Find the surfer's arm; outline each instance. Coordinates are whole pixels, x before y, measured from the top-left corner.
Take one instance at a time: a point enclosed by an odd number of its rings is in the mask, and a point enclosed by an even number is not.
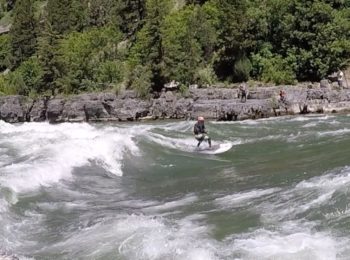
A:
[[[204,135],[205,134],[209,134],[208,133],[206,129],[204,125],[203,130]]]
[[[194,135],[197,135],[199,132],[197,125],[195,125],[193,131]]]

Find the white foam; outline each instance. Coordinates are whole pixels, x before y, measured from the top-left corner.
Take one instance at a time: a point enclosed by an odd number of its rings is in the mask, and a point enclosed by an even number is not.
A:
[[[328,120],[334,118],[334,116],[326,115],[310,115],[306,116],[303,116],[291,117],[289,121],[303,122],[312,120],[316,120],[323,121]]]
[[[218,125],[230,125],[234,124],[235,126],[235,124],[240,125],[254,125],[254,126],[259,124],[259,121],[261,122],[261,120],[251,120],[249,119],[250,120],[236,121],[215,121],[211,122],[211,124]]]
[[[223,196],[225,197],[215,199],[215,202],[224,207],[241,206],[245,206],[253,202],[254,199],[258,199],[265,196],[281,191],[277,188],[269,188],[271,189],[261,190],[253,190],[251,191],[238,193],[231,195]]]
[[[204,154],[212,154],[210,155],[220,154],[228,151],[233,147],[233,143],[221,143],[223,144],[219,144],[218,148],[214,149],[200,148],[198,149],[197,147],[196,151],[197,151]]]
[[[312,123],[308,123],[302,126],[304,128],[310,128],[315,127],[320,123],[316,122],[310,122]]]
[[[167,132],[173,132],[173,131],[185,133],[188,132],[192,132],[193,127],[195,123],[195,121],[182,121],[178,122],[170,123],[163,125],[155,125],[154,128],[162,129],[163,130]]]
[[[319,195],[314,199],[309,202],[306,203],[298,206],[298,207],[294,209],[294,212],[298,212],[298,213],[307,211],[308,210],[315,207],[320,206],[329,201],[334,193],[333,191],[323,194]]]
[[[192,138],[175,138],[167,137],[163,135],[155,133],[151,133],[146,137],[149,139],[153,142],[159,144],[159,145],[174,149],[179,149],[185,151],[193,151],[193,147],[195,147],[196,143],[196,141]]]
[[[350,133],[350,129],[344,128],[345,129],[341,129],[332,131],[325,131],[316,133],[319,134],[317,135],[322,137],[325,136],[335,136],[344,135]]]
[[[350,170],[347,166],[341,170],[336,170],[335,172],[331,173],[325,175],[312,178],[306,181],[303,181],[297,184],[296,187],[298,189],[307,189],[314,188],[326,190],[335,190],[343,186],[348,186],[350,183]]]
[[[289,121],[294,122],[303,122],[313,120],[315,119],[311,117],[297,116],[299,117],[290,118]]]
[[[8,204],[6,200],[1,198],[0,199],[0,213],[6,212],[8,209]],[[1,216],[0,218],[1,220]]]
[[[68,251],[73,255],[86,255],[90,258],[99,258],[99,253],[114,251],[127,259],[183,259],[194,260],[198,259],[209,260],[214,260],[218,259],[216,255],[218,251],[216,242],[209,238],[207,227],[196,224],[196,217],[186,218],[176,222],[171,222],[159,217],[140,215],[122,215],[116,216],[112,219],[105,219],[101,222],[91,227],[81,230],[49,248],[42,249],[52,252]]]
[[[187,196],[181,199],[180,200],[167,202],[162,204],[154,205],[151,206],[143,209],[142,211],[145,212],[153,212],[151,213],[166,211],[172,210],[177,208],[193,204],[194,202],[198,200],[197,196],[193,195],[187,195]]]
[[[196,148],[197,142],[194,138],[177,138],[167,137],[163,135],[155,133],[149,133],[149,135],[145,138],[147,138],[153,142],[165,147],[173,149],[180,150],[186,152],[196,152]],[[199,152],[203,153],[212,154],[216,154],[221,153],[230,149],[235,145],[241,144],[241,141],[238,141],[234,142],[213,142],[213,146],[214,145],[218,144],[220,146],[218,150],[211,151],[211,150],[204,151],[204,150]],[[208,145],[204,143],[203,145]]]
[[[52,125],[45,123],[36,124],[32,123],[28,123],[23,125],[2,127],[0,133],[10,132],[12,137],[8,141],[18,152],[21,156],[27,156],[25,160],[17,163],[1,167],[0,181],[2,185],[8,187],[17,192],[27,191],[43,186],[48,186],[61,180],[70,177],[74,168],[87,165],[93,160],[107,171],[118,176],[122,176],[122,162],[125,152],[129,152],[135,155],[139,152],[132,135],[128,133],[128,129],[110,130],[99,129],[87,124],[68,124]]]
[[[292,260],[296,259],[301,260],[305,259],[322,260],[335,260],[337,256],[337,242],[329,236],[321,233],[297,232],[290,234],[284,234],[280,232],[275,232],[263,230],[258,230],[247,238],[243,238],[234,240],[234,246],[237,251],[240,252],[241,258],[246,260],[255,259],[268,260],[266,259],[287,260]]]

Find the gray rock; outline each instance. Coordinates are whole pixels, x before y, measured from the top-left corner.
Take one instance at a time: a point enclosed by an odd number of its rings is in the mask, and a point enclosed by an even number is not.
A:
[[[149,101],[140,100],[136,99],[127,99],[122,100],[116,100],[116,102],[112,103],[110,107],[111,107],[111,115],[115,118],[120,121],[133,121],[149,116],[149,115],[151,104]]]
[[[88,101],[76,99],[70,99],[72,100],[67,100],[64,105],[62,112],[62,118],[69,122],[77,122],[88,121],[85,112],[85,103]]]
[[[276,90],[271,88],[267,89],[257,90],[251,90],[250,89],[248,98],[251,99],[267,99],[271,98],[276,94]]]
[[[325,89],[330,89],[331,87],[331,86],[328,80],[326,79],[322,80],[320,82],[320,88]]]
[[[0,120],[10,123],[25,122],[26,120],[26,115],[29,107],[30,107],[29,103],[26,103],[26,101],[25,97],[21,96],[8,96],[6,97],[1,97],[0,100]]]
[[[47,120],[51,123],[56,123],[66,121],[62,116],[63,109],[64,109],[65,100],[63,99],[51,99],[53,100],[49,100],[47,104],[46,116]]]
[[[29,121],[34,122],[42,122],[46,120],[46,115],[47,105],[48,99],[44,98],[42,98],[35,100],[33,103],[33,105],[29,112]]]
[[[84,111],[85,111],[86,121],[104,121],[111,118],[109,114],[103,105],[101,101],[91,100],[90,101],[86,101],[83,107]]]
[[[117,95],[113,93],[97,93],[76,95],[68,98],[57,98],[49,99],[41,98],[33,101],[29,99],[19,96],[0,97],[0,119],[12,123],[28,121],[37,122],[47,120],[52,123],[63,122],[104,121],[132,121],[153,118],[195,118],[199,116],[203,116],[209,119],[224,120],[235,120],[254,119],[281,115],[303,113],[330,113],[350,110],[350,90],[324,87],[320,87],[324,82],[319,84],[304,83],[299,86],[288,86],[283,88],[286,94],[286,101],[280,101],[279,92],[281,88],[277,87],[261,87],[251,90],[247,103],[241,103],[238,97],[238,90],[234,88],[223,88],[191,89],[184,95],[170,91],[164,91],[147,100],[140,99],[134,91],[124,91]]]
[[[128,91],[121,91],[123,92],[119,93],[118,98],[123,99],[136,99],[137,97],[137,93],[135,91],[131,90],[126,90]]]
[[[219,89],[209,88],[207,89],[202,89],[190,90],[190,97],[194,99],[195,101],[198,100],[217,100],[236,99],[238,96],[238,90],[236,89]]]

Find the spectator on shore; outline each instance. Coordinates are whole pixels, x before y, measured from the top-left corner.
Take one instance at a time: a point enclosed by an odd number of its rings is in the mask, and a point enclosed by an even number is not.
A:
[[[284,90],[280,90],[279,97],[280,95],[280,100],[278,100],[282,103],[286,103],[286,94]]]
[[[247,99],[247,95],[248,95],[246,86],[244,85],[246,84],[241,84],[239,87],[239,92],[238,96],[243,104],[244,103],[245,103]]]
[[[344,86],[343,81],[344,83],[344,75],[343,71],[339,69],[337,74],[337,78],[338,84],[340,88],[343,88]]]

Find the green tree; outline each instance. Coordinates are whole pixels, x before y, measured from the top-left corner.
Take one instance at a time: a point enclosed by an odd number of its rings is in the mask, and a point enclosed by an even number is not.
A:
[[[33,0],[18,0],[15,6],[13,18],[13,22],[10,33],[11,57],[11,64],[12,68],[19,67],[20,63],[26,60],[35,53],[36,46],[37,42],[36,27],[36,23],[34,13]]]
[[[220,27],[218,30],[219,38],[217,47],[218,49],[218,58],[215,65],[216,71],[220,79],[231,79],[235,80],[233,77],[233,69],[236,62],[240,57],[245,56],[254,43],[252,42],[250,38],[246,37],[246,33],[248,25],[247,13],[248,5],[248,0],[214,0],[216,7],[219,11]]]
[[[319,0],[313,1],[292,0],[287,6],[286,12],[282,14],[281,21],[281,30],[270,36],[275,39],[273,43],[274,51],[284,58],[292,56],[296,58],[296,66],[295,70],[299,80],[318,80],[335,70],[340,66],[343,66],[350,57],[350,17],[349,8],[345,9],[339,5],[339,9],[332,8],[332,3],[328,3]]]
[[[159,90],[164,86],[165,81],[162,68],[163,66],[163,50],[161,30],[161,26],[166,16],[170,11],[172,7],[172,2],[169,0],[147,0],[146,5],[146,13],[145,24],[137,35],[137,39],[135,45],[132,47],[129,61],[131,64],[131,68],[134,69],[136,65],[141,65],[149,68],[152,73],[152,79],[151,77],[152,87],[155,90]]]
[[[137,31],[141,28],[144,22],[146,4],[146,0],[116,0],[112,10],[112,22],[118,25],[121,31],[130,37],[135,35]]]
[[[89,17],[89,24],[92,26],[102,27],[108,23],[110,19],[110,10],[114,10],[116,3],[117,5],[117,0],[96,0],[92,1],[89,1],[88,7]]]
[[[72,30],[77,31],[81,31],[87,27],[88,23],[88,1],[86,0],[73,0],[71,4],[70,21],[70,26]]]
[[[74,32],[70,34],[66,38],[61,41],[59,51],[59,63],[62,69],[62,76],[58,81],[66,93],[77,93],[84,91],[99,89],[105,89],[120,82],[123,78],[123,64],[119,61],[123,56],[119,52],[117,46],[121,38],[120,32],[116,31],[114,27],[104,27],[103,29],[97,28],[91,29],[82,33]]]
[[[166,17],[162,27],[164,62],[164,75],[167,80],[176,80],[187,84],[194,83],[200,74],[200,79],[204,75],[212,75],[209,73],[203,73],[209,71],[212,64],[217,36],[214,25],[209,18],[210,18],[202,7],[190,5],[177,12],[171,14]]]
[[[50,25],[53,32],[59,34],[63,34],[69,32],[72,28],[72,3],[75,1],[69,0],[48,0],[47,5],[47,18],[46,16],[47,21]]]
[[[9,67],[9,62],[10,64],[9,58],[11,57],[9,57],[11,50],[10,40],[8,36],[9,35],[4,35],[0,36],[0,71],[2,71]]]
[[[57,33],[53,31],[50,23],[47,20],[39,38],[38,45],[38,56],[40,64],[42,68],[42,85],[38,88],[38,92],[48,92],[53,95],[58,91],[59,87],[57,83],[58,78],[60,78],[62,69],[61,65],[58,60],[59,56],[59,52],[58,51],[59,47],[58,45],[61,38]]]
[[[7,10],[8,11],[12,10],[14,8],[16,1],[17,0],[6,0]]]

